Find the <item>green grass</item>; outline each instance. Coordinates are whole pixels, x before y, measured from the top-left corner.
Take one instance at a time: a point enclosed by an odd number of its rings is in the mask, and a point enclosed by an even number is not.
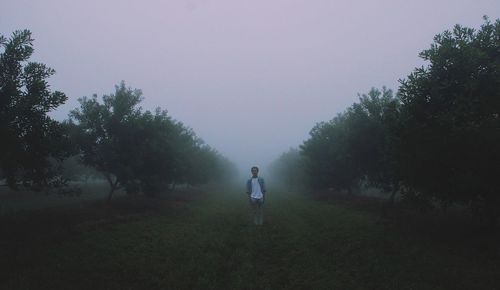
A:
[[[500,284],[500,240],[495,234],[470,237],[446,233],[442,235],[401,226],[397,223],[383,221],[372,212],[313,200],[297,193],[285,192],[272,192],[266,201],[264,212],[264,225],[260,227],[250,224],[250,211],[244,194],[236,190],[226,190],[197,194],[193,201],[154,200],[141,205],[141,198],[117,200],[111,209],[102,205],[68,208],[59,212],[54,210],[20,213],[1,219],[2,232],[9,235],[1,243],[0,289],[438,289],[498,289]]]

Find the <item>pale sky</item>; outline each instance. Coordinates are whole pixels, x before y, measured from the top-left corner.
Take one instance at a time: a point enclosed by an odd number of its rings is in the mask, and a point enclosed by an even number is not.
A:
[[[296,147],[309,137],[308,132],[317,122],[329,120],[357,100],[357,93],[367,93],[371,87],[386,87],[397,90],[399,79],[404,78],[417,66],[424,65],[417,54],[430,46],[434,35],[452,27],[456,24],[477,28],[483,23],[482,15],[488,15],[492,21],[500,17],[500,0],[484,0],[359,1],[281,0],[146,0],[140,1],[0,0],[0,33],[8,37],[16,29],[29,29],[33,32],[35,53],[32,59],[46,64],[58,72],[49,81],[53,89],[65,92],[70,99],[52,115],[58,120],[66,119],[69,111],[78,106],[78,97],[114,93],[114,86],[124,79],[128,86],[141,89],[144,94],[143,108],[151,110],[158,106],[168,110],[171,116],[192,128],[207,143],[232,160],[246,172],[253,165],[264,166],[292,146]]]

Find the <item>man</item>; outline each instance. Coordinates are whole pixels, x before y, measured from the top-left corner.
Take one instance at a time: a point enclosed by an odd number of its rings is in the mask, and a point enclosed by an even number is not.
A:
[[[254,218],[254,225],[263,225],[263,207],[266,190],[265,186],[264,179],[258,176],[259,168],[255,166],[251,168],[252,178],[249,179],[246,184],[246,192],[249,198],[251,206],[253,210]]]

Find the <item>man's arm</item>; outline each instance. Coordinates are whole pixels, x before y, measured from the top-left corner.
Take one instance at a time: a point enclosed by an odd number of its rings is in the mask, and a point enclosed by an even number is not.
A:
[[[251,192],[251,185],[250,180],[247,180],[246,187],[246,194],[250,196]]]

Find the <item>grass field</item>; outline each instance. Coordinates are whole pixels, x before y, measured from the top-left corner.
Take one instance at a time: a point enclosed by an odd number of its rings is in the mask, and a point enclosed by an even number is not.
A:
[[[399,220],[382,220],[375,212],[346,204],[317,201],[299,193],[287,192],[271,192],[266,201],[263,226],[259,227],[251,225],[249,209],[245,196],[237,190],[223,189],[199,191],[189,190],[154,199],[139,197],[119,197],[109,208],[101,201],[11,213],[0,218],[1,241],[0,248],[0,289],[500,289],[500,238],[498,233],[479,229],[442,226],[434,222],[408,223]]]

